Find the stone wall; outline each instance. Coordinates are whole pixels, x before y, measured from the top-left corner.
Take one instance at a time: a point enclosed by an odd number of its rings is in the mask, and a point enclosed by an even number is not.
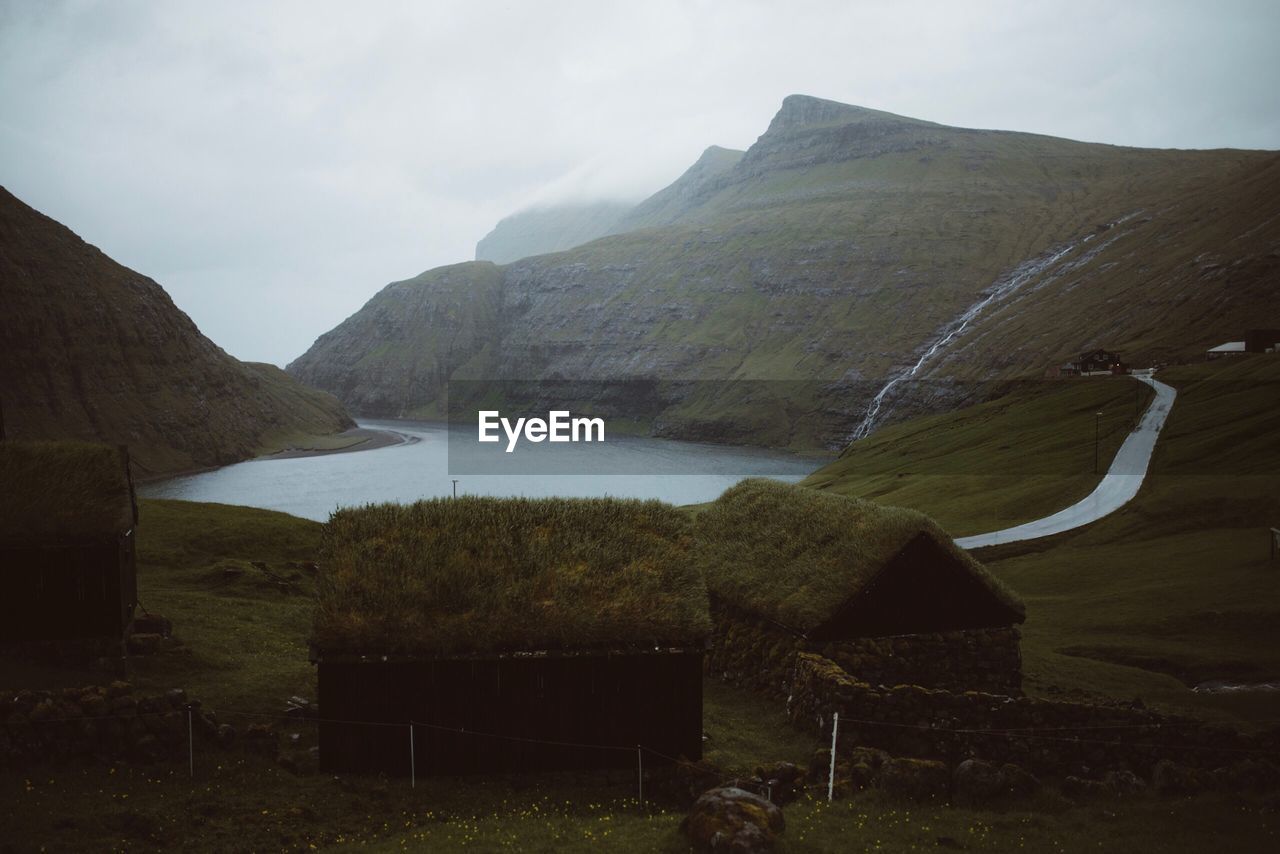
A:
[[[200,709],[198,701],[190,701],[183,690],[176,689],[161,696],[137,696],[128,683],[114,682],[109,685],[48,691],[25,690],[0,696],[0,767],[21,767],[32,762],[80,757],[150,761],[187,756],[188,744],[188,705],[192,706],[191,731],[196,740],[226,740],[213,713]]]
[[[788,710],[792,722],[830,737],[833,712],[840,712],[839,743],[843,748],[875,747],[897,756],[943,759],[953,766],[972,756],[995,763],[1011,763],[1042,775],[1096,777],[1107,771],[1129,771],[1146,776],[1162,759],[1204,769],[1228,766],[1246,757],[1280,759],[1280,730],[1248,737],[1228,727],[1165,715],[1137,706],[1104,706],[974,692],[954,692],[906,685],[890,688],[876,687],[851,677],[835,661],[802,652],[798,657]]]
[[[875,685],[920,685],[958,690],[980,690],[1011,695],[1021,694],[1020,634],[1017,626],[863,639],[838,643],[811,642],[767,621],[712,602],[713,631],[705,669],[711,675],[771,697],[784,699],[790,694],[798,652],[813,652],[831,659],[860,680]]]

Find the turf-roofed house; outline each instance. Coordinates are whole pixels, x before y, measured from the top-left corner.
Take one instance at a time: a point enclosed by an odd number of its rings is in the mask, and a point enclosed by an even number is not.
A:
[[[711,674],[775,696],[787,696],[797,652],[816,652],[836,662],[859,681],[890,686],[901,684],[1008,694],[1021,692],[1021,663],[1018,626],[1025,616],[1023,604],[927,517],[917,512],[757,479],[734,485],[697,517],[697,559],[708,585],[714,629],[707,665]]]
[[[688,519],[679,511],[661,502],[605,499],[502,499],[467,497],[402,505],[388,504],[336,511],[326,526],[312,647],[318,669],[321,764],[325,769],[399,774],[635,766],[637,746],[644,746],[644,763],[701,758],[703,653],[710,626],[706,588],[692,561]]]
[[[0,441],[0,565],[3,569],[4,596],[0,596],[0,641],[62,641],[76,639],[122,640],[133,618],[137,597],[135,543],[136,505],[125,451],[105,445],[77,442]]]

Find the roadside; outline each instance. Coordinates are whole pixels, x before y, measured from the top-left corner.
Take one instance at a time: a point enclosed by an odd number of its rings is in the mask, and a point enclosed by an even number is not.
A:
[[[1133,378],[1152,387],[1157,395],[1137,425],[1122,444],[1108,471],[1092,492],[1082,500],[1054,514],[1010,528],[956,539],[956,543],[963,548],[972,549],[1051,536],[1078,528],[1096,521],[1116,511],[1136,496],[1145,478],[1158,437],[1166,421],[1177,394],[1174,388],[1157,380],[1149,373],[1134,373]]]

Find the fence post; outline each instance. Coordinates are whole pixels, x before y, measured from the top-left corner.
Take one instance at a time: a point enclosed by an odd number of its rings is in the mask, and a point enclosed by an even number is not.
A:
[[[834,779],[836,761],[839,712],[833,713],[832,742],[830,756],[828,791],[828,800],[830,803],[833,799]]]
[[[416,788],[416,763],[414,743],[414,725],[412,721],[409,724],[409,747],[410,757],[411,779],[411,788]]]
[[[188,722],[189,763],[189,776],[194,779],[194,753],[193,730],[193,713],[192,706],[189,702],[186,707]]]
[[[1280,529],[1274,528],[1270,528],[1270,559],[1274,561],[1277,557],[1277,554],[1280,549]]]
[[[643,778],[642,755],[642,749],[640,745],[637,745],[637,758],[638,780],[638,800],[642,806],[644,802],[643,793]]]

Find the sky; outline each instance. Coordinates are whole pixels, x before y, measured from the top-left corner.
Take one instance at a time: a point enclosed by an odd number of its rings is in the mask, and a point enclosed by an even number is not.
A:
[[[285,365],[389,282],[474,257],[474,244],[504,216],[532,206],[601,198],[640,199],[675,179],[710,144],[745,149],[764,131],[784,96],[797,92],[958,126],[1017,130],[1134,146],[1280,148],[1279,2],[1197,2],[903,2],[700,0],[484,2],[248,2],[0,0],[0,184],[120,262],[157,280],[210,338],[236,357]]]

